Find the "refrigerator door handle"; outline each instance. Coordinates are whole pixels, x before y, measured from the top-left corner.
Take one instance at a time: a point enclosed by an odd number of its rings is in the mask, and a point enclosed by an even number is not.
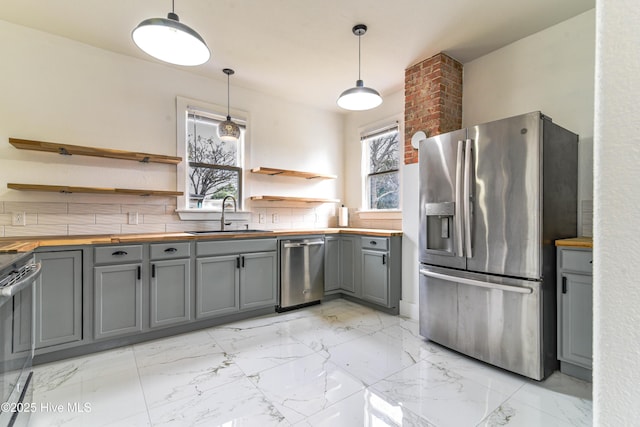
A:
[[[447,281],[480,287],[524,294],[529,294],[533,293],[533,289],[528,287],[513,286],[509,285],[486,282],[467,278],[451,276],[450,275],[434,272],[424,269],[420,269],[420,274],[425,276]]]
[[[463,184],[462,186],[463,176],[464,142],[459,139],[457,147],[456,177],[455,192],[455,205],[454,216],[455,220],[454,231],[456,237],[455,240],[455,246],[454,250],[457,257],[465,257],[464,248],[464,243],[463,239],[464,227],[463,214],[464,210],[463,191]]]
[[[471,198],[472,176],[472,170],[471,170],[473,158],[472,157],[472,146],[473,140],[469,139],[465,140],[464,171],[464,192],[463,196],[464,200],[464,215],[465,255],[468,259],[473,257],[472,244],[472,202]]]

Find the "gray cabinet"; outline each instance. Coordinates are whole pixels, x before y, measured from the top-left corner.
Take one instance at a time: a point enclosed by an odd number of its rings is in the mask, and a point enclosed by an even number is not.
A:
[[[150,301],[150,328],[169,326],[191,320],[191,280],[190,243],[160,243],[150,245],[150,289],[149,293]]]
[[[82,340],[82,250],[73,250],[72,251],[42,252],[36,254],[36,260],[42,264],[42,273],[36,283],[35,312],[35,345],[38,349]]]
[[[199,258],[196,262],[196,318],[203,318],[233,313],[239,311],[239,288],[240,260],[237,255],[226,255],[222,256]]]
[[[383,237],[360,235],[325,236],[325,295],[340,293],[344,296],[357,301],[371,303],[373,307],[395,314],[399,313],[399,302],[401,295],[401,236]]]
[[[359,237],[353,236],[327,236],[325,239],[325,257],[324,280],[324,287],[325,295],[336,293],[344,293],[359,296],[360,269],[358,267],[360,264],[359,249]]]
[[[94,266],[94,339],[110,338],[142,331],[142,311],[143,307],[142,292],[142,245],[130,245],[128,246],[118,246],[98,247],[94,249],[96,264],[105,263],[113,263],[112,265]]]
[[[361,255],[362,265],[362,298],[369,301],[386,306],[389,304],[389,287],[388,254],[385,250],[384,252],[367,249],[362,249]]]
[[[272,306],[276,307],[277,299],[277,239],[248,239],[244,240],[200,242],[196,243],[196,318],[202,318],[218,316]]]
[[[5,322],[8,324],[2,327],[8,328],[12,328],[12,344],[11,353],[17,353],[24,352],[30,350],[34,331],[33,324],[33,303],[26,303],[29,301],[33,302],[34,298],[34,289],[31,285],[13,296],[13,302],[6,302],[7,305],[13,303],[12,321]],[[2,356],[10,358],[8,354]],[[7,328],[4,332],[7,333]]]
[[[340,290],[342,282],[340,268],[341,264],[340,259],[341,257],[340,252],[341,238],[338,236],[325,236],[325,260],[324,283],[324,288],[325,294],[335,293],[335,292]]]
[[[277,303],[277,255],[276,251],[266,252],[250,253],[241,255],[240,284],[240,309],[245,310],[268,306],[275,306]]]
[[[561,364],[561,371],[586,380],[591,380],[592,359],[592,304],[592,251],[587,249],[568,247],[558,247],[558,276],[557,297],[558,319],[558,358]]]
[[[342,236],[340,244],[340,267],[341,289],[352,294],[358,294],[359,288],[358,284],[360,277],[359,275],[360,271],[358,267],[359,261],[358,253],[360,249],[359,242],[359,238],[351,236]]]

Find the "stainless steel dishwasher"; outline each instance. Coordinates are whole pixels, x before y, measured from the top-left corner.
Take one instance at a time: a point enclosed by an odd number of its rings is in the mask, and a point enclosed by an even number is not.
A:
[[[294,240],[281,240],[280,245],[280,301],[277,311],[285,311],[311,304],[319,303],[324,293],[324,238],[305,238]]]

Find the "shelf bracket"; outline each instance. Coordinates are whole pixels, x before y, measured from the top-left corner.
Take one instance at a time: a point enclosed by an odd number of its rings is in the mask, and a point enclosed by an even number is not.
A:
[[[66,148],[62,147],[60,147],[59,146],[58,151],[60,155],[71,156],[72,154],[68,152]]]

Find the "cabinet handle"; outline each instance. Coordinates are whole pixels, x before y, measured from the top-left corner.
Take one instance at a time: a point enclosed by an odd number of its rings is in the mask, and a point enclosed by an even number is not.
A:
[[[245,258],[243,255],[241,258],[241,263],[243,269],[245,266]]]
[[[568,278],[564,277],[562,279],[562,293],[565,294],[567,293],[567,279]]]
[[[386,263],[386,254],[383,254],[382,257],[382,264],[385,265]]]
[[[152,264],[152,270],[151,274],[152,278],[155,278],[156,272],[156,265],[154,264]]]
[[[236,266],[239,270],[240,266],[240,259],[239,255],[236,259]]]
[[[141,280],[141,268],[139,265],[137,268],[137,279],[140,280]]]
[[[377,243],[376,241],[370,241],[370,244],[374,246],[378,244]]]
[[[166,249],[163,251],[166,253],[173,253],[177,252],[177,248],[171,247]]]
[[[125,251],[120,250],[112,253],[112,256],[124,256],[129,254]]]

